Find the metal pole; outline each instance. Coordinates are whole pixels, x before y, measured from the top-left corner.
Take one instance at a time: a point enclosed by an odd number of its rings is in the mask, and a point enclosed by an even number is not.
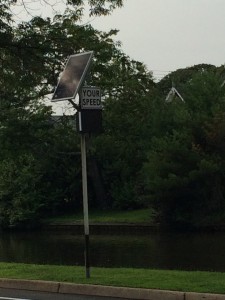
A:
[[[90,269],[89,250],[89,229],[88,210],[88,202],[87,183],[87,176],[86,157],[86,147],[85,134],[81,134],[81,150],[82,170],[82,176],[83,196],[83,206],[84,220],[84,224],[85,244],[85,262],[86,274],[86,278],[90,278]]]

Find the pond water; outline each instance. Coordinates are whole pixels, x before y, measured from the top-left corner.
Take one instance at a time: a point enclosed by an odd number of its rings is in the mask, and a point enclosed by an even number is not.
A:
[[[154,232],[149,234],[103,235],[94,235],[90,236],[90,253],[92,266],[111,267],[126,267],[172,269],[189,270],[198,270],[225,271],[225,233],[182,233]],[[82,235],[78,235],[65,231],[56,232],[48,231],[34,231],[32,232],[1,232],[0,241],[0,261],[5,262],[17,262],[47,264],[76,265],[84,265],[84,239]]]

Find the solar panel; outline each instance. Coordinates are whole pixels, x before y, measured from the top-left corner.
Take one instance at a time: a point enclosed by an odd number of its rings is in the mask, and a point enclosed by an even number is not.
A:
[[[89,51],[91,52],[88,52],[72,55],[69,58],[67,62],[64,70],[54,93],[51,101],[55,102],[57,101],[66,100],[70,100],[75,98],[85,78],[85,76],[89,68],[93,54],[93,51]]]

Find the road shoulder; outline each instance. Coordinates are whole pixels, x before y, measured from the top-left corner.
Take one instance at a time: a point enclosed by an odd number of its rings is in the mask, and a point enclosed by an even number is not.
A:
[[[120,287],[106,286],[95,285],[77,284],[58,282],[34,280],[29,280],[7,279],[2,278],[0,281],[0,288],[15,289],[56,293],[63,294],[70,294],[94,296],[100,296],[118,298],[131,299],[162,300],[160,299],[167,300],[225,300],[225,295],[215,294],[200,293],[158,290],[151,289],[133,288]]]

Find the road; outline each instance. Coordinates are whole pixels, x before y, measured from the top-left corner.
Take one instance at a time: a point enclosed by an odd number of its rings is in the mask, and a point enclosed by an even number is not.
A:
[[[124,298],[113,298],[107,297],[87,296],[82,295],[66,294],[48,293],[44,292],[30,291],[24,290],[8,289],[0,288],[0,300],[107,300],[105,299],[112,300],[124,300]]]

